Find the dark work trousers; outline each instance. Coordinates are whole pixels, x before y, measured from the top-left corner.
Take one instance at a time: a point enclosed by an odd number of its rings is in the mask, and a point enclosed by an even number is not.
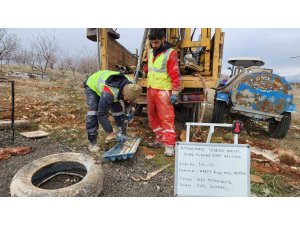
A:
[[[125,117],[122,105],[118,102],[112,102],[111,104],[104,107],[101,104],[100,97],[92,90],[87,86],[84,81],[84,85],[88,107],[88,111],[86,119],[86,126],[88,138],[89,142],[96,145],[98,132],[99,124],[100,123],[105,132],[110,133],[114,131],[108,119],[108,115],[109,109],[112,111],[112,115],[119,129],[124,132],[124,123]]]

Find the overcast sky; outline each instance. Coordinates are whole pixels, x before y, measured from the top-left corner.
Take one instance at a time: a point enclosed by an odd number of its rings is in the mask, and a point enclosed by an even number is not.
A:
[[[295,56],[300,56],[300,28],[288,29],[266,29],[262,28],[258,29],[250,28],[245,28],[241,29],[235,28],[229,29],[222,29],[225,34],[225,38],[222,73],[228,74],[230,72],[226,68],[230,66],[227,62],[228,58],[241,56],[258,57],[264,60],[266,68],[273,68],[275,73],[286,76],[287,75],[291,75],[300,74],[300,58],[289,58]],[[55,34],[58,41],[59,46],[63,48],[65,52],[78,53],[83,46],[96,51],[96,44],[86,38],[86,29],[65,29],[61,28],[57,29],[29,29],[23,28],[21,29],[9,29],[9,31],[17,34],[24,45],[29,45],[29,40],[36,36],[38,34]],[[134,53],[136,48],[140,48],[141,41],[143,34],[143,29],[127,28],[120,28],[116,31],[120,33],[121,37],[118,41],[130,51]]]

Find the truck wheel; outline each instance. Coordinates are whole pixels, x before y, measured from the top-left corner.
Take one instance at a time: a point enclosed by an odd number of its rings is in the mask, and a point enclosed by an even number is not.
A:
[[[175,120],[181,123],[189,122],[193,122],[190,120],[191,110],[189,107],[182,105],[178,105],[180,106],[176,106],[174,107],[175,115]]]
[[[291,113],[289,112],[285,112],[284,114],[283,112],[283,116],[281,120],[282,121],[278,121],[270,122],[269,125],[269,134],[271,138],[276,138],[280,139],[285,137],[288,132],[289,128],[290,128],[291,120]]]
[[[216,100],[214,103],[214,107],[213,111],[212,118],[211,122],[214,123],[223,123],[225,114],[228,112],[228,107],[226,103],[227,102]]]
[[[188,121],[189,119],[189,108],[184,106],[181,106],[180,108],[178,120],[179,122],[184,123]]]
[[[188,121],[191,122],[197,122],[198,114],[201,112],[201,108],[199,113],[198,111],[198,104],[201,104],[199,103],[193,103],[191,108],[189,110],[189,116]]]
[[[85,197],[92,196],[98,196],[102,190],[103,184],[103,174],[101,164],[96,164],[91,156],[77,153],[60,153],[58,154],[50,155],[36,160],[20,169],[13,178],[10,187],[11,196],[16,197],[62,197],[85,196]],[[39,186],[59,174],[71,174],[83,178],[78,182],[66,187],[55,189],[44,189]]]

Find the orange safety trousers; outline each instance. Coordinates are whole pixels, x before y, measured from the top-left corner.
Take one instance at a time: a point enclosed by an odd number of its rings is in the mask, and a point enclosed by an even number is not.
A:
[[[174,109],[173,105],[170,103],[170,99],[171,91],[165,90],[154,89],[150,87],[147,90],[147,108],[148,118],[150,125],[151,129],[152,129],[156,136],[156,141],[164,144],[168,146],[175,146],[176,138],[175,127],[174,122],[175,118]]]

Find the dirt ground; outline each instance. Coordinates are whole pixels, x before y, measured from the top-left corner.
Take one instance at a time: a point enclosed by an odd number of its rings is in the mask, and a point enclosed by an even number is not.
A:
[[[10,196],[9,187],[12,178],[20,168],[38,158],[60,152],[77,152],[92,155],[95,159],[100,160],[103,153],[115,144],[104,144],[105,135],[103,130],[99,129],[99,141],[101,150],[100,154],[91,154],[87,149],[87,144],[85,128],[85,120],[86,108],[84,91],[81,84],[84,79],[82,75],[68,75],[62,78],[53,72],[50,82],[24,79],[20,78],[12,78],[16,83],[15,99],[16,103],[15,119],[25,119],[30,121],[30,128],[17,128],[15,143],[11,143],[11,130],[0,130],[0,148],[15,146],[32,146],[33,152],[23,156],[13,156],[8,159],[0,161],[0,196]],[[112,162],[102,162],[104,174],[104,185],[100,196],[120,196],[124,197],[139,196],[144,197],[151,196],[162,197],[174,195],[174,158],[163,157],[163,149],[154,150],[146,147],[148,142],[153,141],[154,137],[152,132],[149,128],[147,118],[144,114],[135,118],[128,128],[129,135],[138,135],[142,137],[142,141],[138,150],[132,159]],[[256,153],[251,153],[251,174],[261,177],[264,183],[258,183],[251,179],[251,192],[256,196],[300,196],[300,171],[299,167],[300,147],[300,115],[298,111],[292,115],[292,125],[287,137],[281,140],[271,139],[267,136],[266,124],[249,121],[245,121],[245,129],[240,136],[240,143],[246,143],[259,151],[265,151],[279,160],[275,162],[271,161],[263,155]],[[154,177],[149,181],[133,181],[132,176],[143,176],[169,163],[173,163],[170,167]],[[211,142],[233,143],[233,135],[217,128]],[[36,130],[43,130],[50,133],[48,137],[37,139],[27,139],[19,134],[23,131],[33,131]],[[9,107],[9,88],[0,84],[0,107]],[[203,122],[209,122],[211,118],[214,91],[210,90],[208,104]],[[296,87],[294,91],[294,102],[298,110],[300,106],[300,87]],[[176,122],[176,130],[179,141],[184,135],[184,125]],[[0,120],[9,119],[9,113],[0,113]],[[4,77],[4,73],[17,68],[7,68],[0,76]],[[202,132],[202,139],[206,140],[206,133]]]
[[[42,81],[35,81],[18,78],[13,78],[16,82],[16,93],[15,97],[16,105],[16,119],[25,119],[31,121],[31,127],[26,129],[22,128],[17,128],[15,142],[11,143],[11,138],[12,134],[10,130],[0,130],[0,148],[18,146],[29,146],[33,149],[32,153],[22,156],[13,156],[8,159],[0,161],[0,196],[10,196],[9,187],[11,180],[17,171],[27,164],[44,156],[61,152],[75,152],[92,155],[97,160],[101,160],[103,152],[114,146],[114,144],[104,144],[105,137],[103,130],[99,129],[100,133],[98,142],[102,151],[98,154],[91,154],[87,149],[87,144],[85,128],[85,117],[86,109],[84,92],[81,83],[85,78],[82,76],[78,76],[75,81],[64,78],[54,81],[50,83]],[[132,176],[146,176],[148,172],[153,172],[169,162],[174,163],[174,159],[167,158],[163,156],[163,149],[152,150],[141,146],[146,146],[147,142],[153,140],[153,136],[147,125],[147,118],[144,116],[139,116],[134,119],[133,123],[128,126],[128,134],[136,134],[145,136],[140,146],[133,159],[111,162],[104,161],[102,164],[104,174],[104,182],[103,189],[100,196],[120,196],[124,197],[137,196],[145,197],[150,196],[173,196],[173,176],[173,169],[169,168],[154,177],[149,181],[136,182],[131,179]],[[20,135],[19,132],[38,130],[38,129],[46,131],[50,133],[48,137],[37,139],[28,139]],[[9,87],[2,85],[4,92],[1,93],[1,107],[5,106],[9,108]],[[9,113],[1,113],[1,119],[9,119]],[[156,157],[153,159],[147,159],[148,154]]]
[[[104,175],[104,183],[102,192],[99,196],[107,196],[105,197],[116,196],[128,197],[135,196],[143,197],[154,196],[173,196],[173,173],[170,168],[159,174],[148,182],[136,182],[131,179],[131,176],[137,176],[141,175],[145,176],[148,172],[152,172],[151,167],[155,171],[159,166],[145,158],[143,151],[138,151],[133,159],[116,162],[106,162],[102,163]],[[0,168],[1,172],[0,179],[0,196],[10,196],[9,187],[11,180],[17,171],[27,164],[34,160],[51,154],[65,152],[70,152],[70,148],[57,142],[50,137],[38,139],[33,141],[17,135],[14,145],[10,142],[11,135],[7,132],[0,131],[0,147],[11,146],[30,146],[33,148],[33,152],[23,156],[14,156],[9,159],[0,161]],[[87,154],[91,154],[82,146],[78,146],[77,150],[72,151]],[[95,154],[94,157],[98,157]]]

